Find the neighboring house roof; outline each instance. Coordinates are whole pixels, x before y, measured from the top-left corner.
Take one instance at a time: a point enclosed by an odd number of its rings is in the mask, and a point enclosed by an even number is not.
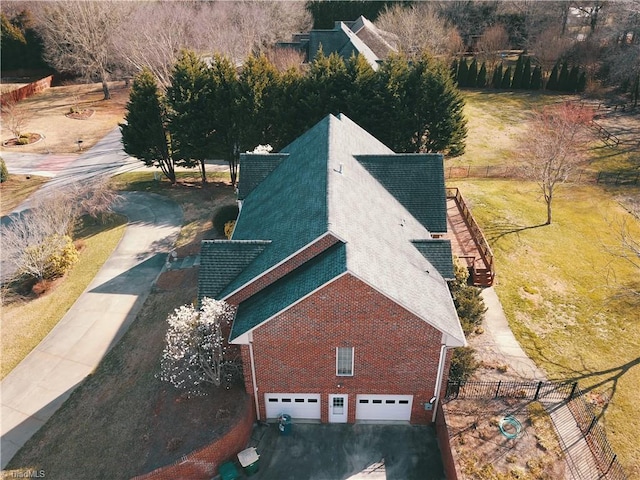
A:
[[[465,345],[465,341],[447,285],[438,269],[449,275],[450,271],[444,265],[444,240],[433,242],[434,247],[421,247],[434,241],[429,231],[389,190],[363,165],[380,163],[394,155],[390,149],[343,115],[329,115],[281,151],[279,165],[246,196],[233,233],[233,241],[258,239],[271,241],[264,248],[220,293],[218,298],[226,298],[249,285],[257,278],[328,233],[341,241],[269,286],[240,303],[231,339],[235,339],[297,302],[300,298],[347,271],[444,333],[449,346]],[[419,155],[401,156],[418,164],[434,161],[434,156],[418,161]],[[240,159],[241,179],[244,162],[253,154],[244,154]]]
[[[327,55],[335,52],[347,60],[352,55],[362,54],[374,70],[378,69],[380,61],[386,58],[390,53],[398,51],[395,46],[397,39],[395,35],[380,30],[372,23],[361,15],[357,20],[350,22],[336,21],[333,29],[322,29],[312,30],[307,34],[295,34],[291,42],[281,42],[276,45],[282,48],[293,48],[305,51],[308,61],[312,61],[320,49]]]

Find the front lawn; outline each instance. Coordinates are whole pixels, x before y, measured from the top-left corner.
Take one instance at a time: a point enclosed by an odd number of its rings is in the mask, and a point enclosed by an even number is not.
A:
[[[638,269],[616,254],[621,253],[620,226],[625,223],[636,238],[640,238],[640,223],[615,200],[613,194],[597,185],[561,186],[554,202],[554,222],[548,226],[541,226],[545,219],[545,206],[534,183],[507,180],[467,180],[450,182],[450,186],[459,186],[495,253],[497,269],[496,289],[515,335],[529,356],[554,379],[577,379],[603,413],[602,421],[613,447],[631,478],[640,478],[640,457],[635,432],[640,431],[640,419],[637,415],[637,393],[640,387],[640,306],[629,301],[628,288],[640,289]],[[616,195],[639,196],[638,188],[615,191]]]

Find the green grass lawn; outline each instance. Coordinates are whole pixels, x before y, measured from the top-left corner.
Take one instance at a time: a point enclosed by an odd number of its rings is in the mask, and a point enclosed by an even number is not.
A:
[[[615,200],[613,194],[639,195],[640,189],[610,192],[597,185],[565,185],[559,189],[553,205],[554,221],[550,226],[540,226],[545,220],[545,206],[535,184],[521,181],[501,180],[450,181],[449,185],[459,187],[481,226],[495,254],[497,268],[496,289],[515,335],[529,356],[553,378],[578,380],[583,389],[590,390],[590,396],[604,408],[602,422],[613,446],[630,478],[640,478],[640,453],[635,432],[640,431],[637,402],[640,385],[640,306],[629,301],[626,288],[639,288],[640,271],[618,255],[621,251],[620,228],[624,222],[636,238],[640,238],[640,223]]]
[[[57,281],[49,292],[35,299],[15,300],[2,306],[2,323],[1,336],[2,364],[0,370],[0,378],[4,378],[51,330],[62,318],[79,296],[86,288],[120,241],[124,232],[126,218],[114,215],[105,223],[80,229],[74,237],[83,244],[78,261],[65,276]]]

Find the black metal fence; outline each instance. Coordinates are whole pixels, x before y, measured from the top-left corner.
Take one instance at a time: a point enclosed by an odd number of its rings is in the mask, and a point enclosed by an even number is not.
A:
[[[593,407],[585,398],[582,392],[578,387],[570,401],[568,402],[568,406],[575,420],[577,425],[591,450],[602,478],[609,480],[625,480],[628,479],[619,462],[615,453],[609,443],[603,428],[598,422],[598,417]]]
[[[450,400],[453,399],[478,399],[501,398],[512,398],[536,400],[564,401],[570,399],[578,387],[576,382],[553,382],[507,381],[489,382],[474,381],[472,382],[448,382],[445,398]]]
[[[484,382],[480,381],[462,382],[454,382],[450,381],[447,385],[445,400],[466,399],[482,399],[515,398],[526,400],[540,400],[566,402],[573,417],[594,456],[599,473],[599,478],[609,480],[628,480],[618,459],[607,439],[603,428],[598,422],[598,417],[593,407],[587,400],[576,382],[542,382],[512,381]]]
[[[478,165],[474,166],[469,165],[465,166],[447,166],[445,169],[445,177],[449,180],[453,179],[472,178],[526,178],[526,173],[524,168],[520,166],[510,165]],[[576,183],[600,183],[616,185],[635,185],[640,184],[640,169],[629,169],[629,170],[606,172],[597,172],[585,170],[577,170],[569,176],[568,181]]]

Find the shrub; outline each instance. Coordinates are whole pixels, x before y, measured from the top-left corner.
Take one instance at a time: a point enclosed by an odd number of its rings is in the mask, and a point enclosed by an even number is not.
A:
[[[29,139],[30,139],[29,135],[22,135],[18,138],[17,143],[17,144],[21,145],[25,145],[29,144]]]
[[[2,183],[8,180],[9,176],[8,170],[6,166],[5,162],[1,157],[0,160],[0,183]]]
[[[224,234],[227,239],[231,239],[232,234],[235,227],[235,220],[234,220],[227,222],[225,225]]]
[[[485,312],[487,311],[480,293],[480,289],[476,287],[465,285],[461,285],[453,295],[454,302],[464,333],[467,335],[471,333],[482,324]]]
[[[225,235],[225,228],[227,223],[236,220],[238,216],[239,212],[237,205],[225,205],[218,209],[214,216],[213,221],[213,225],[217,233],[221,236]]]
[[[449,381],[460,382],[467,381],[473,375],[480,365],[478,361],[475,357],[475,350],[470,347],[461,347],[453,349],[449,374]]]
[[[48,260],[44,275],[44,278],[51,279],[63,276],[73,265],[78,259],[78,252],[72,240],[69,236],[64,236],[64,245],[60,251],[51,255]]]

